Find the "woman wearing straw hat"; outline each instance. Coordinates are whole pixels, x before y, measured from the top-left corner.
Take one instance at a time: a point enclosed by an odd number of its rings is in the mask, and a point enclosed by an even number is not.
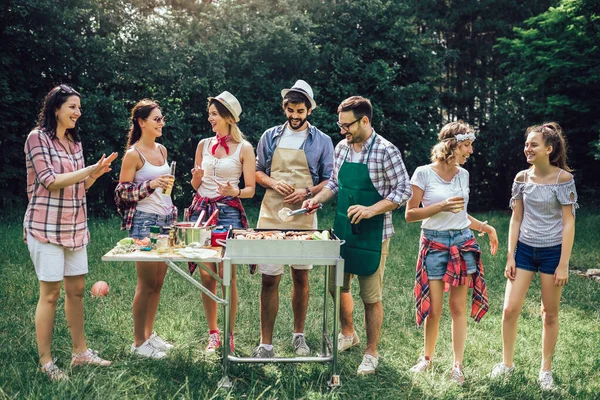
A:
[[[214,210],[218,210],[217,225],[236,228],[248,228],[248,223],[240,198],[253,198],[255,190],[255,156],[251,144],[247,141],[237,125],[242,109],[238,100],[230,93],[225,91],[215,97],[209,97],[207,106],[208,118],[215,136],[200,141],[197,147],[195,157],[195,166],[192,170],[192,186],[196,191],[190,209],[192,220],[196,220],[203,210],[208,219]],[[210,333],[206,352],[214,352],[221,343],[217,322],[217,305],[207,294],[201,295]],[[237,308],[237,290],[235,268],[234,264],[231,285],[232,310],[230,322],[231,330],[229,341],[231,352],[234,352],[234,325]],[[217,281],[201,267],[200,272],[203,285],[215,293]],[[216,263],[205,263],[206,267],[216,273]],[[244,188],[239,186],[242,174],[244,178]],[[190,272],[194,272],[196,264],[190,263]],[[222,268],[218,269],[222,275]]]

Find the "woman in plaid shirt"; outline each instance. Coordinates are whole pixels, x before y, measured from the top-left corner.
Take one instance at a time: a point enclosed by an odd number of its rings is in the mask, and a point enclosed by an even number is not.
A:
[[[80,139],[75,125],[81,115],[80,94],[67,85],[61,85],[52,89],[47,95],[36,126],[28,135],[25,145],[27,176],[27,193],[29,201],[24,218],[24,235],[40,284],[40,294],[35,317],[36,334],[41,371],[53,380],[67,379],[66,374],[56,366],[51,354],[51,344],[56,306],[63,281],[65,292],[65,312],[72,339],[73,352],[71,365],[91,364],[107,366],[111,363],[100,358],[95,351],[88,349],[84,338],[83,295],[85,287],[84,278],[88,271],[86,247],[90,239],[87,225],[86,192],[100,176],[111,170],[110,165],[118,153],[113,153],[107,157],[103,155],[97,163],[86,168]]]
[[[123,158],[120,176],[120,182],[115,190],[115,197],[119,211],[123,218],[122,229],[128,229],[130,237],[138,239],[150,237],[150,226],[160,226],[161,230],[170,227],[175,209],[170,196],[163,191],[172,186],[174,177],[170,175],[170,168],[167,162],[167,150],[163,145],[156,143],[156,139],[161,137],[165,121],[158,103],[144,98],[133,107],[131,117],[131,126],[128,136],[127,150]],[[163,262],[136,262],[137,284],[133,305],[134,333],[134,342],[130,349],[132,353],[143,357],[159,359],[166,357],[166,351],[173,347],[154,332],[154,324],[162,287],[168,266]]]

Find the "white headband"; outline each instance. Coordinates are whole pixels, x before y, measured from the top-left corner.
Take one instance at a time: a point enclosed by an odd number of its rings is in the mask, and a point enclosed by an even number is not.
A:
[[[458,142],[468,140],[474,141],[475,140],[475,136],[474,133],[470,132],[472,133],[461,134],[458,134],[453,137],[444,139],[444,141],[448,141],[454,139]]]

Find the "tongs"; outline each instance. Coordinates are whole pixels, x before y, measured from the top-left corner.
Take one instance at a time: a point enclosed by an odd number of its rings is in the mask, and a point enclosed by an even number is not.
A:
[[[292,220],[295,215],[307,213],[314,210],[323,208],[323,203],[317,203],[311,207],[307,207],[298,209],[293,211],[286,207],[281,209],[278,213],[279,218],[284,222],[288,222]]]

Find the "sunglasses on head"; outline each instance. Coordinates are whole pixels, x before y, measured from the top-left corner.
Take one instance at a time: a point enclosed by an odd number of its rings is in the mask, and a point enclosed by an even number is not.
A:
[[[72,88],[66,85],[62,84],[60,85],[59,86],[59,92],[61,92],[70,95],[72,94],[80,96],[80,94]]]

